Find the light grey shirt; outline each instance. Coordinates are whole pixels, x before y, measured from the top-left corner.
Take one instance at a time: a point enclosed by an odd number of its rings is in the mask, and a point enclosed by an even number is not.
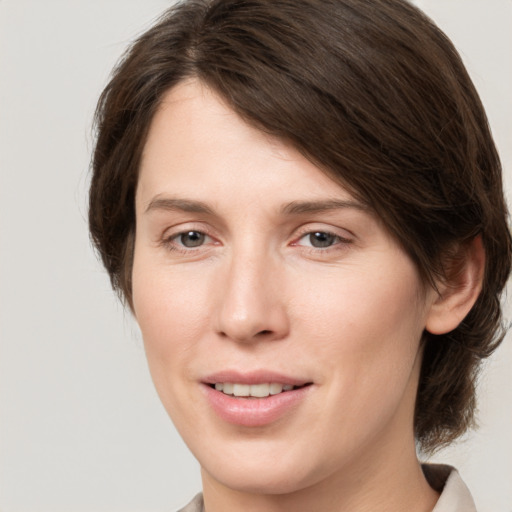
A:
[[[455,469],[449,466],[441,465],[424,465],[423,469],[426,477],[432,487],[441,493],[438,501],[432,512],[476,512],[476,508],[474,502],[468,489]],[[202,494],[200,493],[186,506],[177,512],[205,512],[204,507]]]
[[[444,465],[424,465],[423,469],[429,483],[436,490],[441,493],[437,503],[432,512],[477,512],[475,504],[471,495],[456,469],[452,467]]]

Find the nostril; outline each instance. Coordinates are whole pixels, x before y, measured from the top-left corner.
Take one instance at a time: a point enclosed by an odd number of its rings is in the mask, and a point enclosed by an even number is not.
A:
[[[267,335],[271,333],[271,331],[269,330],[263,330],[257,333],[259,335]]]

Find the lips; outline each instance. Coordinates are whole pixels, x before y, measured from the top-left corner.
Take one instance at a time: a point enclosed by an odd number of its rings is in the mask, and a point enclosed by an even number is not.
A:
[[[272,372],[261,371],[244,373],[228,371],[215,374],[208,377],[203,381],[203,388],[209,405],[220,419],[231,424],[249,427],[254,427],[268,425],[293,412],[308,395],[312,386],[311,382],[303,379],[299,379]]]

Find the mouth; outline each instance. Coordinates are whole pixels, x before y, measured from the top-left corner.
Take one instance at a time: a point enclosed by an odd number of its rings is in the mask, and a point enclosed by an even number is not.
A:
[[[251,384],[227,382],[218,382],[213,384],[209,384],[210,387],[226,395],[238,398],[265,398],[287,392],[296,390],[310,385],[313,383],[307,383],[300,385],[285,384],[273,382],[271,383],[261,383]]]
[[[248,372],[224,371],[210,376],[203,381],[203,388],[207,402],[214,413],[223,421],[234,425],[246,427],[262,427],[286,418],[300,410],[302,404],[308,403],[314,390],[314,383],[305,379],[301,380],[273,372],[263,371]]]

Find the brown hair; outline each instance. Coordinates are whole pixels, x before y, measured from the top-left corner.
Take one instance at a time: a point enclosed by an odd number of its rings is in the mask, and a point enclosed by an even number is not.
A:
[[[134,200],[139,164],[148,129],[164,92],[186,78],[196,77],[223,97],[246,122],[287,141],[372,208],[413,259],[426,282],[433,284],[442,276],[449,248],[480,235],[487,255],[483,289],[473,308],[456,330],[444,335],[425,334],[425,347],[415,412],[415,434],[423,449],[432,450],[455,439],[472,424],[475,402],[475,381],[481,360],[491,354],[503,337],[499,297],[509,275],[511,244],[502,189],[500,164],[480,99],[452,43],[426,16],[403,0],[188,0],[173,7],[128,50],[100,98],[96,115],[97,134],[90,194],[90,232],[115,289],[131,304],[131,271],[135,226]]]

